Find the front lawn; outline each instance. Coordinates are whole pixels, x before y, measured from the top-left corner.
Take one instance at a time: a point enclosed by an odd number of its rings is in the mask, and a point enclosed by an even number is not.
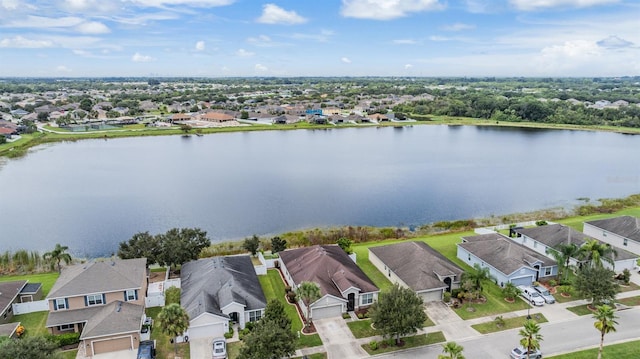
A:
[[[271,269],[267,271],[267,275],[259,275],[259,280],[267,301],[275,299],[281,302],[284,306],[286,313],[292,322],[292,330],[297,333],[302,330],[303,324],[295,305],[288,303],[285,297],[285,286],[278,270]],[[298,338],[297,348],[312,347],[322,345],[322,342],[318,334],[307,335],[301,334],[299,340]]]
[[[624,343],[610,345],[606,345],[603,350],[602,359],[635,359],[640,357],[640,340],[638,340]],[[592,359],[597,357],[598,348],[594,348],[576,352],[549,357],[546,359]]]
[[[488,316],[495,316],[509,312],[526,309],[530,307],[529,304],[520,298],[518,298],[512,303],[505,301],[501,289],[493,283],[486,283],[483,294],[487,299],[485,303],[465,303],[459,308],[455,308],[454,311],[464,320]]]
[[[347,322],[347,325],[353,334],[356,339],[365,338],[375,336],[379,334],[371,325],[371,320],[367,319],[366,320],[362,320]]]
[[[5,282],[21,280],[26,280],[30,283],[42,283],[43,298],[48,295],[55,282],[59,276],[58,272],[50,272],[46,273],[25,274],[21,275],[0,275],[0,282]]]
[[[363,344],[362,348],[370,355],[380,354],[390,352],[423,346],[439,343],[445,342],[446,340],[444,334],[439,331],[437,332],[412,336],[402,338],[404,343],[402,346],[390,345],[385,347],[381,344],[385,341],[377,342],[378,346],[377,350],[372,350],[369,344]]]
[[[156,340],[157,359],[173,359],[174,355],[174,344],[170,340],[171,338],[167,335],[163,334],[158,325],[153,325],[151,332],[151,340]],[[178,343],[178,352],[177,356],[184,358],[189,358],[190,354],[190,347],[189,343]],[[153,307],[149,308],[146,308],[146,315],[153,318],[155,321],[162,307]]]
[[[527,319],[527,316],[521,316],[519,317],[503,319],[504,322],[499,326],[497,321],[492,321],[484,323],[473,325],[471,327],[480,333],[484,334],[506,330],[516,328],[522,327]],[[531,315],[532,319],[538,323],[543,323],[548,321],[541,313],[536,313]]]
[[[580,316],[582,316],[591,314],[595,313],[593,311],[589,309],[587,304],[583,304],[585,305],[581,305],[572,307],[565,308],[568,310]]]
[[[76,348],[75,350],[71,350],[63,351],[60,352],[60,359],[74,359],[78,356],[77,355],[78,350]]]
[[[48,311],[41,311],[25,314],[15,315],[11,321],[15,323],[20,322],[25,328],[25,335],[30,336],[40,336],[48,334],[48,331],[45,326],[48,315]]]
[[[635,296],[633,297],[624,298],[620,299],[616,299],[616,301],[625,305],[630,306],[640,306],[640,296]]]

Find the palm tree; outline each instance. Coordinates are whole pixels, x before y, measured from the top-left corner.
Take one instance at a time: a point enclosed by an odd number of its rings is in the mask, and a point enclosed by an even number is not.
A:
[[[616,317],[613,308],[605,304],[596,307],[596,311],[593,316],[596,320],[594,323],[594,327],[599,331],[601,336],[600,340],[600,344],[597,358],[600,359],[602,358],[602,354],[605,334],[616,331],[615,325],[619,324],[615,321]]]
[[[462,353],[464,349],[463,347],[455,342],[446,342],[448,343],[442,345],[444,354],[439,355],[437,359],[465,359],[465,358]]]
[[[177,356],[177,344],[175,337],[184,333],[189,328],[189,317],[186,311],[178,303],[171,303],[170,305],[164,306],[157,316],[158,323],[162,332],[170,337],[174,338],[174,351]]]
[[[310,305],[318,299],[319,299],[321,295],[319,286],[313,282],[302,281],[296,290],[296,295],[302,300],[305,305],[306,309],[306,326],[309,326],[310,322]]]
[[[511,282],[507,282],[502,290],[503,295],[504,295],[506,299],[512,300],[520,294],[520,289]]]
[[[483,291],[483,285],[482,287],[483,282],[492,278],[488,267],[481,267],[477,262],[474,266],[474,271],[467,272],[463,273],[463,281],[469,281],[472,283],[473,287],[477,294],[477,298],[479,298]]]
[[[52,251],[43,254],[43,259],[57,262],[58,272],[61,273],[61,260],[68,264],[72,262],[72,258],[70,254],[65,252],[68,250],[68,246],[63,246],[57,243]]]
[[[527,350],[527,359],[529,359],[529,352],[535,350],[540,349],[540,345],[543,337],[539,332],[540,331],[540,327],[538,323],[532,320],[526,320],[522,329],[520,329],[519,334],[521,337],[520,341],[520,345]]]
[[[593,267],[603,267],[603,260],[612,265],[614,265],[614,258],[617,253],[609,244],[603,243],[599,241],[594,239],[590,239],[582,246],[581,250],[583,254],[583,259],[589,261]]]
[[[549,254],[556,260],[559,266],[559,277],[562,278],[563,276],[566,281],[568,274],[568,270],[570,266],[570,262],[571,258],[577,258],[581,256],[582,250],[579,246],[574,243],[570,243],[566,244],[563,243],[554,248],[549,250]]]

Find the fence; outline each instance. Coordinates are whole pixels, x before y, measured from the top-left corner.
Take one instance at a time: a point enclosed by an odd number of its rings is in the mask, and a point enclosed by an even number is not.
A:
[[[162,295],[158,295],[146,297],[145,300],[145,306],[148,307],[163,307],[165,304],[165,297],[163,293]]]
[[[49,311],[49,305],[47,300],[39,300],[41,301],[36,301],[21,303],[15,303],[12,305],[12,309],[15,315],[24,314],[41,311]]]

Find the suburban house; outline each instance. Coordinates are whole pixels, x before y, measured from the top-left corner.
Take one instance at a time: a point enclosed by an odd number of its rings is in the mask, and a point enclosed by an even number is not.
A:
[[[622,216],[613,218],[589,221],[585,222],[583,226],[583,232],[587,235],[618,248],[622,248],[637,255],[640,255],[640,219],[632,216]]]
[[[560,224],[552,224],[534,227],[514,229],[516,236],[513,240],[537,252],[547,256],[553,258],[549,251],[553,250],[557,250],[560,245],[573,243],[581,248],[588,241],[592,239],[588,236],[567,226]],[[635,267],[638,256],[613,245],[611,245],[615,251],[616,255],[612,258],[614,262],[613,266],[609,263],[603,260],[603,265],[608,268],[618,271],[624,270],[625,268],[631,270]],[[576,265],[580,260],[572,257],[571,264]]]
[[[4,282],[0,283],[0,324],[9,323],[13,317],[13,310],[12,305],[19,302],[19,296],[21,291],[27,284],[27,280],[22,280],[20,281]]]
[[[19,302],[22,303],[36,301],[43,299],[42,283],[27,283],[20,292],[19,297]]]
[[[21,324],[18,322],[14,323],[0,324],[0,337],[3,337],[16,338],[17,336],[16,332],[18,327]]]
[[[495,278],[496,283],[501,286],[509,282],[515,285],[530,285],[535,281],[554,278],[558,273],[557,263],[553,260],[498,233],[491,233],[473,236],[462,237],[463,242],[457,245],[457,257],[471,266],[478,264],[482,267],[487,267],[491,276]]]
[[[235,120],[234,116],[229,115],[229,114],[217,112],[207,112],[198,116],[200,120],[215,122],[220,123],[224,122],[233,121]]]
[[[416,292],[425,302],[436,301],[441,301],[445,292],[449,292],[453,289],[458,288],[463,270],[424,242],[416,241],[408,241],[395,244],[369,248],[369,261],[393,282],[409,288]]]
[[[319,319],[339,316],[343,313],[370,306],[377,298],[379,290],[375,285],[357,265],[353,259],[338,245],[316,245],[312,246],[287,250],[279,253],[280,257],[280,267],[286,283],[293,288],[297,288],[300,283],[304,281],[316,283],[320,287],[321,298],[310,304],[309,314],[312,319]],[[298,303],[305,313],[307,308],[302,301]]]
[[[190,318],[189,328],[186,334],[191,339],[207,337],[222,337],[229,329],[229,320],[236,322],[243,330],[246,323],[259,320],[265,312],[266,300],[250,257],[246,255],[238,256],[214,257],[189,262],[182,265],[181,272],[181,304],[186,310]]]
[[[88,357],[98,354],[121,350],[136,349],[140,341],[140,329],[145,317],[144,304],[148,278],[145,258],[138,259],[95,261],[64,268],[46,299],[49,303],[49,312],[46,325],[52,335],[70,332],[81,332],[80,339],[79,352]]]

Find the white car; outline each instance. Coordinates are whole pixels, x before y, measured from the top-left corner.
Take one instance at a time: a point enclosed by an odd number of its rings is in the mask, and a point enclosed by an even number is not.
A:
[[[213,349],[213,354],[212,358],[215,359],[227,359],[226,344],[226,339],[222,338],[215,338],[212,345]]]
[[[525,299],[532,304],[536,306],[542,306],[545,304],[545,300],[533,287],[527,286],[518,286],[518,288],[521,292],[520,295]]]
[[[542,358],[542,354],[539,350],[535,349],[527,353],[527,349],[521,346],[517,346],[519,347],[514,348],[509,356],[513,359],[527,359],[525,358],[534,359],[540,359]]]
[[[550,294],[549,290],[542,286],[537,286],[533,288],[540,294],[547,304],[551,304],[555,303],[555,299],[551,293]]]

